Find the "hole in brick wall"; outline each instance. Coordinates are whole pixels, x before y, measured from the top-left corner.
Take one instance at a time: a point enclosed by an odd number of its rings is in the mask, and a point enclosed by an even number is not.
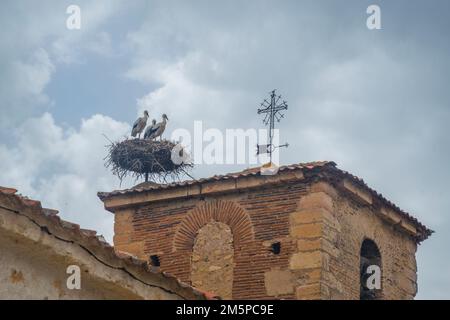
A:
[[[272,243],[271,246],[270,251],[275,254],[280,254],[281,250],[281,243],[279,242],[274,242],[276,243]]]
[[[150,265],[157,267],[160,267],[160,259],[158,255],[151,255],[150,258]]]

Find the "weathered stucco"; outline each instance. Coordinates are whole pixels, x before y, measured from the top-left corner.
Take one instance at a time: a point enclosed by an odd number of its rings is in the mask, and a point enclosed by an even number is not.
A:
[[[56,255],[51,249],[8,233],[1,232],[0,237],[0,299],[143,299],[131,290],[124,289],[121,285],[105,281],[90,274],[88,266],[81,266],[81,290],[68,290],[66,283],[69,276],[66,272],[67,267],[79,263],[79,262],[64,256]],[[158,298],[164,298],[164,293]]]
[[[76,225],[64,221],[40,207],[40,203],[11,194],[11,189],[2,188],[0,192],[0,299],[177,299],[206,299],[203,294],[172,277],[165,275],[158,271],[152,271],[145,261],[140,261],[128,255],[117,256],[112,247],[98,239],[92,231],[82,230]],[[67,274],[68,266],[76,266],[80,268],[80,288],[69,289],[66,282],[73,273]]]

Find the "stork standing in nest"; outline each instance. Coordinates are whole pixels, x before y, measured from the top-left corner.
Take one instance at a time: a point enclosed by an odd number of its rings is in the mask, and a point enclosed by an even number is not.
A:
[[[154,118],[152,121],[152,125],[146,128],[144,135],[144,139],[150,139],[150,140],[154,138],[154,133],[155,133],[157,128],[156,125],[156,121]]]
[[[141,134],[142,133],[146,126],[149,116],[148,111],[145,110],[144,112],[144,116],[143,117],[139,117],[135,122],[132,129],[131,135],[134,137],[138,136],[139,139]]]
[[[160,137],[160,141],[162,135],[165,130],[168,119],[169,120],[166,114],[163,114],[162,117],[162,122],[156,123],[158,124],[153,125],[147,129],[146,133],[146,137],[147,135],[149,140],[150,139],[155,139],[158,137]],[[148,136],[147,133],[147,132],[148,130]]]

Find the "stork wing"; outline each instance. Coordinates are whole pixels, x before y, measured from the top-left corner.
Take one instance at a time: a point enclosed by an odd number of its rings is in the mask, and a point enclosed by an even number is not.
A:
[[[138,118],[133,125],[132,132],[131,134],[133,137],[137,135],[137,131],[140,120],[140,118]]]
[[[153,126],[151,126],[146,129],[144,136],[144,138],[148,138],[152,136],[155,131],[156,133],[157,127],[157,125]]]
[[[152,127],[147,127],[147,129],[145,131],[144,135],[144,139],[147,139],[150,135],[152,131]]]

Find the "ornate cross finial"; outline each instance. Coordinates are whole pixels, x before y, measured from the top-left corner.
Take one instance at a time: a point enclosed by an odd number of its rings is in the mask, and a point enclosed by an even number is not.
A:
[[[272,155],[273,151],[277,148],[284,147],[289,147],[288,142],[283,145],[274,146],[273,143],[275,121],[280,122],[281,119],[285,117],[283,111],[288,110],[288,105],[286,101],[282,100],[281,95],[276,95],[276,89],[270,92],[270,102],[266,99],[260,104],[261,108],[258,108],[258,114],[265,114],[263,121],[264,125],[269,125],[269,144],[263,145],[257,145],[257,154],[269,153],[270,157],[270,163],[272,163]]]

